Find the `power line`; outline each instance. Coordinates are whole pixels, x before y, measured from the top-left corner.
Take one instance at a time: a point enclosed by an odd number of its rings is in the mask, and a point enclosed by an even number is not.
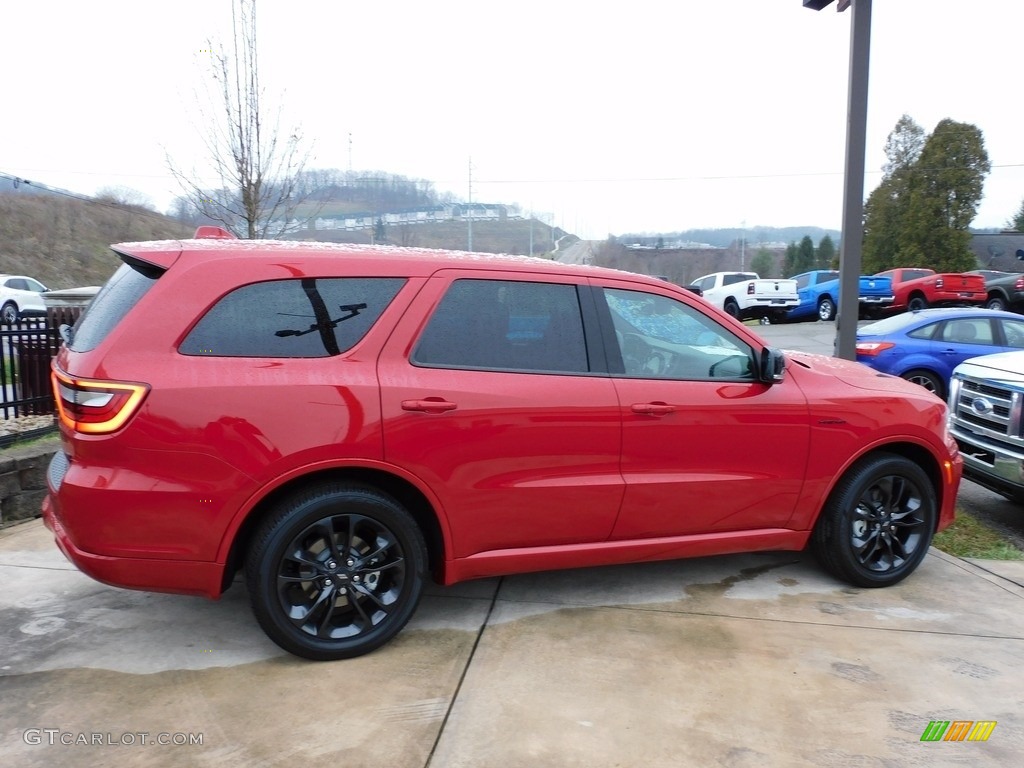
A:
[[[42,193],[58,195],[90,204],[128,213],[160,220],[165,223],[172,218],[158,212],[149,210],[143,207],[104,201],[96,198],[43,184],[15,175],[0,171],[0,177],[11,181],[16,191],[22,186],[29,187]]]

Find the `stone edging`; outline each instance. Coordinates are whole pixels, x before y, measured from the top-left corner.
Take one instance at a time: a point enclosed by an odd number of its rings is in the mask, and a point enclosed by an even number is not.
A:
[[[17,446],[0,451],[0,528],[19,522],[39,517],[41,513],[41,505],[47,491],[46,473],[51,457],[60,447],[59,435],[27,446]]]

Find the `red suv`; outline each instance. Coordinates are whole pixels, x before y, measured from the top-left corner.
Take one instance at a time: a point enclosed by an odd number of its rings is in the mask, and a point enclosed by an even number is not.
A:
[[[810,544],[828,571],[857,586],[885,586],[907,577],[924,557],[934,532],[951,523],[962,460],[946,431],[946,405],[914,384],[838,359],[768,349],[756,334],[690,292],[655,278],[528,258],[317,243],[246,241],[221,238],[115,245],[124,262],[65,340],[52,368],[63,442],[50,467],[44,517],[66,555],[91,577],[120,587],[219,596],[242,568],[256,617],[271,639],[292,653],[319,660],[370,652],[397,634],[415,610],[428,573],[443,584],[500,574],[758,550],[800,550]]]

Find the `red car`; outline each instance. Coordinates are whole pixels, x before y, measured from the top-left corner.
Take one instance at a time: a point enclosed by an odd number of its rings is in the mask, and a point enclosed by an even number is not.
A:
[[[984,277],[978,274],[960,273],[939,273],[927,268],[897,268],[879,273],[875,276],[890,277],[895,298],[893,303],[887,307],[887,312],[915,311],[932,306],[962,306],[983,304],[988,300]]]
[[[811,546],[829,571],[850,583],[871,587],[897,583],[919,565],[935,531],[952,523],[962,460],[946,431],[946,405],[918,386],[845,361],[769,349],[752,331],[681,287],[640,275],[529,258],[331,244],[204,239],[114,245],[124,263],[66,338],[52,368],[64,447],[52,459],[44,517],[61,548],[82,571],[106,583],[129,588],[219,596],[242,567],[257,620],[275,643],[300,656],[329,660],[369,652],[397,634],[413,613],[429,573],[443,585],[471,578],[559,568]]]

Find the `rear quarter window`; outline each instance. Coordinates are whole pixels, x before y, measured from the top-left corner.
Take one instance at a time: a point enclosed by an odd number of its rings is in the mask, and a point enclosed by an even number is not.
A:
[[[96,348],[153,286],[163,271],[158,268],[138,263],[124,263],[93,299],[74,327],[69,349],[76,352],[85,352]]]
[[[269,281],[242,286],[225,295],[202,317],[179,347],[179,353],[196,356],[300,358],[334,356],[349,350],[363,337],[405,283],[403,278],[360,277],[356,278],[309,278]]]

